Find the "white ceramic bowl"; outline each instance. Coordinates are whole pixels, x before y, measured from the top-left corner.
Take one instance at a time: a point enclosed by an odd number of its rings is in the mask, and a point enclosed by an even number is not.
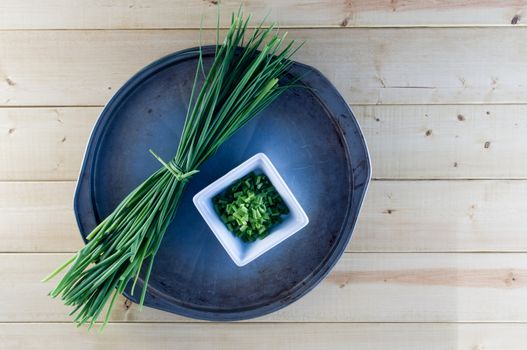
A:
[[[309,221],[308,217],[280,175],[267,156],[262,153],[258,153],[203,189],[193,197],[194,204],[208,225],[236,265],[243,266],[247,264],[297,232],[307,225]],[[244,242],[229,231],[216,212],[212,200],[216,195],[222,192],[239,179],[254,171],[258,173],[262,173],[267,176],[291,212],[285,216],[283,222],[274,226],[266,238],[252,242]]]

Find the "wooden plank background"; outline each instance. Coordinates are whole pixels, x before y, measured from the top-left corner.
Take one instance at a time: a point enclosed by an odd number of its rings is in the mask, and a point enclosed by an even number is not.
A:
[[[527,0],[436,0],[432,1],[410,0],[273,0],[260,1],[254,0],[244,0],[245,11],[261,15],[269,14],[270,19],[279,22],[282,27],[344,27],[369,26],[469,26],[524,25],[527,6]],[[197,28],[203,16],[204,27],[215,27],[218,0],[150,0],[144,1],[132,0],[101,0],[90,2],[79,0],[3,0],[0,4],[0,29],[108,29]],[[221,1],[221,12],[228,15],[220,22],[222,26],[227,26],[230,12],[238,10],[241,1],[231,0]]]
[[[511,27],[459,28],[412,28],[290,29],[289,36],[306,41],[298,60],[316,67],[330,79],[352,105],[363,104],[404,104],[523,103],[527,87],[527,48],[518,44],[527,41],[527,27]],[[182,30],[8,30],[0,32],[0,49],[2,53],[0,84],[0,104],[8,106],[99,106],[104,104],[131,75],[150,62],[170,52],[198,45],[199,29]],[[203,42],[214,42],[215,30],[203,30]]]
[[[525,234],[527,186],[527,51],[527,1],[521,0],[290,0],[244,1],[245,9],[259,19],[267,13],[294,37],[308,41],[297,59],[317,67],[337,86],[351,106],[364,131],[370,149],[374,177],[352,241],[332,273],[306,297],[281,311],[255,320],[236,323],[203,323],[151,309],[140,310],[122,298],[112,315],[112,323],[102,335],[71,326],[65,307],[45,296],[53,284],[40,284],[40,279],[81,245],[72,211],[72,197],[87,138],[103,105],[134,72],[153,60],[179,49],[197,45],[201,18],[206,28],[215,28],[216,0],[101,0],[89,2],[77,0],[0,0],[0,280],[0,347],[5,349],[76,348],[83,349],[188,348],[199,349],[244,347],[254,349],[464,349],[524,349],[527,342],[527,238]],[[223,1],[221,10],[225,15],[239,7],[239,1]],[[204,30],[205,41],[212,41],[213,30]]]

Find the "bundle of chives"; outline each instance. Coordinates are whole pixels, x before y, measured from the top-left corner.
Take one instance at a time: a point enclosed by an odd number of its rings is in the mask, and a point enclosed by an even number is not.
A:
[[[282,48],[285,36],[278,35],[274,24],[266,28],[261,24],[254,30],[244,46],[244,40],[250,16],[244,19],[242,12],[232,15],[231,24],[221,45],[217,44],[214,60],[197,94],[198,77],[204,70],[201,49],[189,106],[177,152],[174,158],[167,163],[150,151],[164,165],[128,195],[107,218],[102,221],[87,237],[88,243],[66,262],[43,280],[48,280],[69,266],[68,271],[50,294],[53,298],[60,296],[65,304],[74,308],[70,315],[76,314],[74,322],[79,326],[88,322],[91,329],[109,302],[109,306],[101,330],[107,323],[115,300],[125,289],[129,282],[133,280],[131,292],[133,294],[143,263],[148,259],[140,301],[143,304],[155,257],[167,228],[175,214],[187,181],[197,172],[200,165],[215,153],[224,142],[287,89],[292,86],[293,82],[282,84],[280,80],[293,63],[289,59],[301,45],[295,45],[293,40]]]

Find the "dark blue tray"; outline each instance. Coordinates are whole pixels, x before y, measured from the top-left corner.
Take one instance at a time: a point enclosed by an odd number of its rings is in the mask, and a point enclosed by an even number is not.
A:
[[[295,88],[288,91],[221,147],[220,151],[204,164],[190,182],[175,218],[169,228],[156,258],[146,298],[145,305],[194,318],[210,320],[238,320],[256,317],[278,310],[303,296],[323,279],[342,255],[351,236],[370,178],[370,162],[364,138],[348,105],[328,80],[311,67],[296,62],[290,73],[294,76],[304,76],[302,82],[313,89]],[[166,160],[175,154],[184,120],[197,60],[196,48],[169,55],[153,63],[135,75],[115,94],[99,117],[88,144],[75,195],[74,208],[79,228],[83,238],[134,188],[160,166],[147,150],[151,148]],[[243,268],[234,264],[196,210],[191,200],[194,194],[231,169],[258,152],[268,155],[308,215],[310,222],[307,227]],[[204,63],[210,64],[215,50],[213,46],[204,48]],[[126,296],[136,302],[139,292],[132,297],[127,290]]]

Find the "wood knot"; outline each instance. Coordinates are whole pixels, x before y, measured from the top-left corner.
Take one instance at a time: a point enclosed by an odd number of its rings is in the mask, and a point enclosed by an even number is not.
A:
[[[505,279],[505,281],[504,281],[507,286],[511,286],[512,284],[516,282],[516,277],[513,272],[510,272]]]

